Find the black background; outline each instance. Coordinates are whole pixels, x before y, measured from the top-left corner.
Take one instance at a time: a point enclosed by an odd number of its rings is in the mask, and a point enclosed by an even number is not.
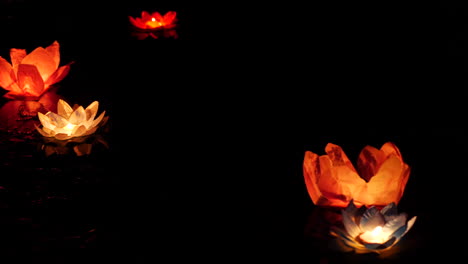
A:
[[[466,243],[461,238],[465,237],[464,218],[466,159],[466,87],[463,80],[464,10],[444,2],[404,3],[345,3],[311,4],[288,2],[283,4],[235,2],[231,3],[184,3],[180,1],[126,1],[94,3],[89,1],[1,1],[0,16],[0,56],[7,58],[11,47],[30,50],[59,40],[62,64],[74,61],[69,74],[59,85],[59,94],[84,106],[97,99],[110,116],[109,151],[82,158],[45,158],[36,153],[22,161],[6,154],[1,176],[10,193],[4,196],[2,211],[3,252],[9,256],[48,262],[65,263],[93,259],[114,260],[128,255],[131,263],[149,263],[157,259],[266,261],[284,258],[288,262],[327,263],[408,263],[435,259],[458,259]],[[408,213],[419,217],[403,242],[401,252],[388,259],[334,252],[322,241],[305,232],[315,208],[307,194],[302,176],[302,163],[305,150],[323,154],[327,142],[340,144],[353,162],[364,145],[379,147],[387,141],[395,142],[412,171],[400,208]],[[141,11],[177,11],[179,39],[132,39],[128,16],[138,16]],[[29,193],[35,185],[63,194],[69,198],[45,207],[29,206]],[[98,231],[92,243],[84,243],[87,231],[94,228]],[[64,239],[81,233],[77,243]],[[21,153],[35,150],[26,144]],[[43,174],[30,173],[41,167]]]

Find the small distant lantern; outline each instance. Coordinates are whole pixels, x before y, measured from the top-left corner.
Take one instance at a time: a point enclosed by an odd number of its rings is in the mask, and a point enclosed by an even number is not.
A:
[[[9,92],[3,96],[10,99],[29,100],[38,100],[52,85],[61,81],[69,72],[71,63],[63,66],[59,67],[60,59],[59,43],[55,40],[51,45],[45,48],[39,47],[27,54],[25,49],[18,49],[12,48],[10,51],[11,64],[0,56],[0,86]]]
[[[155,12],[150,14],[146,11],[142,11],[141,16],[134,18],[129,15],[130,22],[136,27],[140,29],[167,29],[175,27],[177,20],[175,11],[168,11],[163,17],[159,12]]]
[[[375,206],[382,207],[393,202],[393,203],[398,204],[404,192],[410,173],[410,167],[405,163],[399,150],[395,144],[387,142],[379,150],[371,146],[365,146],[359,155],[357,163],[357,170],[352,164],[340,146],[330,143],[325,148],[327,155],[320,156],[310,151],[306,151],[303,166],[303,170],[306,186],[309,194],[314,204],[319,206],[342,207],[346,207],[352,199],[357,205]]]
[[[168,11],[166,14],[162,15],[158,12],[150,13],[146,11],[142,11],[141,16],[136,18],[129,16],[130,23],[133,25],[135,30],[132,33],[140,39],[144,39],[150,36],[156,39],[161,37],[168,38],[170,37],[177,38],[178,36],[175,30],[176,24],[178,20],[176,16],[178,14],[174,11]]]
[[[96,118],[99,104],[96,100],[84,109],[83,106],[76,105],[72,108],[68,103],[61,99],[59,99],[57,106],[57,113],[49,111],[45,114],[38,112],[38,117],[42,127],[36,127],[38,132],[45,137],[53,137],[59,140],[66,140],[77,137],[87,136],[93,134],[96,130],[107,122],[108,116],[105,116],[105,110]]]

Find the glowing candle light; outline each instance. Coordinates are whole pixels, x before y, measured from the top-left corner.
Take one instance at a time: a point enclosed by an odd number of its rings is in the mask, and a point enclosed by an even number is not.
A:
[[[65,133],[69,136],[71,135],[73,131],[76,126],[77,125],[74,125],[70,123],[69,123],[63,127]]]
[[[169,29],[175,27],[177,20],[175,11],[168,11],[166,14],[162,15],[158,12],[155,12],[151,14],[146,11],[142,11],[141,16],[136,18],[129,16],[129,19],[132,25],[139,29],[148,30],[165,29]]]
[[[107,121],[108,117],[105,116],[105,110],[97,117],[98,105],[99,105],[98,101],[92,102],[89,106],[85,108],[82,106],[76,105],[72,108],[68,103],[61,99],[59,99],[57,106],[57,113],[51,112],[50,111],[45,114],[38,112],[38,118],[42,125],[42,128],[36,127],[38,132],[45,137],[52,137],[61,140],[67,140],[74,137],[80,137],[87,136],[93,133]]]
[[[393,247],[412,227],[416,220],[416,215],[408,220],[408,215],[405,213],[398,213],[397,208],[395,203],[388,204],[380,210],[373,206],[361,210],[357,208],[352,200],[345,209],[342,209],[342,219],[344,230],[336,226],[332,228],[331,234],[340,239],[344,245],[353,249],[358,253],[375,252],[380,253]]]
[[[389,240],[389,236],[392,234],[388,234],[385,232],[383,232],[383,230],[382,226],[377,226],[371,231],[367,231],[361,234],[360,237],[362,240],[368,243],[373,243],[382,244]]]

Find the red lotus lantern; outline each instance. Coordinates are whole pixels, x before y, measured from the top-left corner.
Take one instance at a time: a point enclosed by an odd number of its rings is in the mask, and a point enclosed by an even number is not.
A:
[[[401,153],[395,144],[387,142],[379,150],[371,146],[364,147],[359,155],[356,169],[352,164],[340,146],[330,143],[325,148],[326,154],[321,156],[306,150],[303,166],[303,171],[308,192],[315,205],[321,206],[346,207],[352,199],[356,205],[361,205],[382,207],[391,203],[398,204],[404,192],[410,173],[410,167],[403,161]]]
[[[11,64],[0,56],[0,86],[9,92],[3,96],[10,99],[31,100],[37,100],[54,84],[61,81],[68,73],[70,68],[70,63],[64,66],[59,67],[60,61],[59,43],[55,40],[51,45],[45,48],[39,47],[27,54],[25,49],[18,49],[12,48],[10,51]]]
[[[129,16],[130,21],[132,25],[140,29],[151,29],[149,30],[158,29],[167,29],[175,27],[177,19],[175,11],[171,11],[167,12],[164,16],[157,12],[150,14],[146,11],[142,11],[141,17],[134,18]]]

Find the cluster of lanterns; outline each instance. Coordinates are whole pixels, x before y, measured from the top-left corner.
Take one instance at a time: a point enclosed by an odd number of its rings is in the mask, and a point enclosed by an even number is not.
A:
[[[132,35],[141,40],[150,37],[154,39],[163,38],[179,38],[176,31],[177,13],[174,11],[169,11],[163,15],[157,12],[150,13],[146,11],[142,11],[140,17],[135,17],[129,16],[129,20],[132,26]]]
[[[98,116],[99,101],[94,101],[86,107],[76,104],[72,106],[67,102],[55,94],[55,84],[63,80],[68,74],[73,62],[61,65],[60,54],[60,45],[57,40],[47,47],[37,47],[29,53],[24,49],[14,48],[10,49],[9,59],[0,57],[0,87],[7,91],[3,96],[9,101],[0,110],[0,120],[2,124],[16,122],[17,116],[24,121],[30,121],[27,131],[34,130],[43,136],[45,142],[44,149],[48,154],[55,153],[63,153],[66,145],[71,142],[84,144],[73,144],[75,153],[79,155],[87,154],[90,152],[89,148],[82,148],[90,145],[87,138],[92,135],[106,123],[108,118],[103,110]],[[166,37],[177,38],[176,27],[177,20],[175,11],[169,11],[164,14],[157,12],[150,13],[142,10],[141,17],[129,17],[129,24],[132,28],[131,33],[139,39],[144,39],[149,36],[156,39]],[[28,122],[23,122],[22,127]]]
[[[411,229],[416,220],[416,215],[409,220],[407,214],[398,212],[397,205],[402,197],[410,174],[410,167],[405,163],[399,150],[395,144],[387,142],[380,149],[370,146],[364,147],[359,155],[356,168],[348,158],[340,146],[330,143],[324,148],[327,154],[320,156],[310,151],[306,151],[303,163],[303,172],[306,185],[309,195],[315,205],[326,208],[338,208],[341,212],[341,225],[332,226],[330,234],[336,237],[345,247],[358,253],[365,253],[372,252],[381,253],[390,249]]]
[[[330,143],[325,148],[326,155],[319,155],[307,150],[303,162],[303,173],[308,192],[314,204],[318,206],[341,208],[342,227],[334,226],[330,233],[339,238],[347,246],[359,253],[368,252],[380,252],[390,249],[410,230],[416,219],[416,215],[409,220],[406,213],[398,213],[397,205],[402,197],[410,174],[410,167],[405,163],[399,150],[395,144],[387,142],[379,149],[369,146],[362,149],[355,167],[340,146]],[[46,48],[38,47],[28,54],[25,49],[10,49],[10,61],[0,57],[0,86],[8,92],[3,96],[8,99],[36,102],[46,98],[51,87],[65,78],[70,71],[71,63],[60,66],[60,44],[56,41]],[[86,107],[76,104],[72,106],[61,98],[54,103],[57,110],[44,109],[36,112],[38,123],[35,128],[47,141],[63,147],[66,142],[72,141],[80,143],[85,142],[84,138],[93,134],[106,123],[108,118],[103,110],[98,116],[99,101],[94,101]],[[177,19],[174,10],[162,15],[158,12],[150,13],[143,11],[140,18],[128,17],[138,38],[143,39],[149,36],[156,38],[163,36],[177,37],[175,29]],[[89,144],[79,145],[73,146],[78,155],[89,154]],[[49,144],[44,148],[48,154],[60,152],[60,148],[51,148]],[[34,107],[34,104],[23,104],[22,106]]]
[[[0,57],[0,86],[7,91],[4,95],[12,104],[8,104],[1,109],[11,112],[16,112],[28,120],[37,121],[33,123],[36,130],[49,143],[44,145],[45,152],[50,154],[53,146],[64,146],[71,142],[87,142],[88,136],[92,135],[107,122],[108,118],[103,110],[98,116],[99,101],[95,101],[85,108],[77,104],[72,107],[64,100],[58,97],[52,90],[52,86],[65,78],[69,74],[71,63],[60,66],[60,46],[57,40],[45,48],[39,47],[28,54],[25,49],[10,48],[10,61]],[[75,154],[82,155],[90,153],[90,144],[78,145],[74,144]],[[82,149],[85,145],[88,149]],[[51,109],[57,108],[56,112]]]

